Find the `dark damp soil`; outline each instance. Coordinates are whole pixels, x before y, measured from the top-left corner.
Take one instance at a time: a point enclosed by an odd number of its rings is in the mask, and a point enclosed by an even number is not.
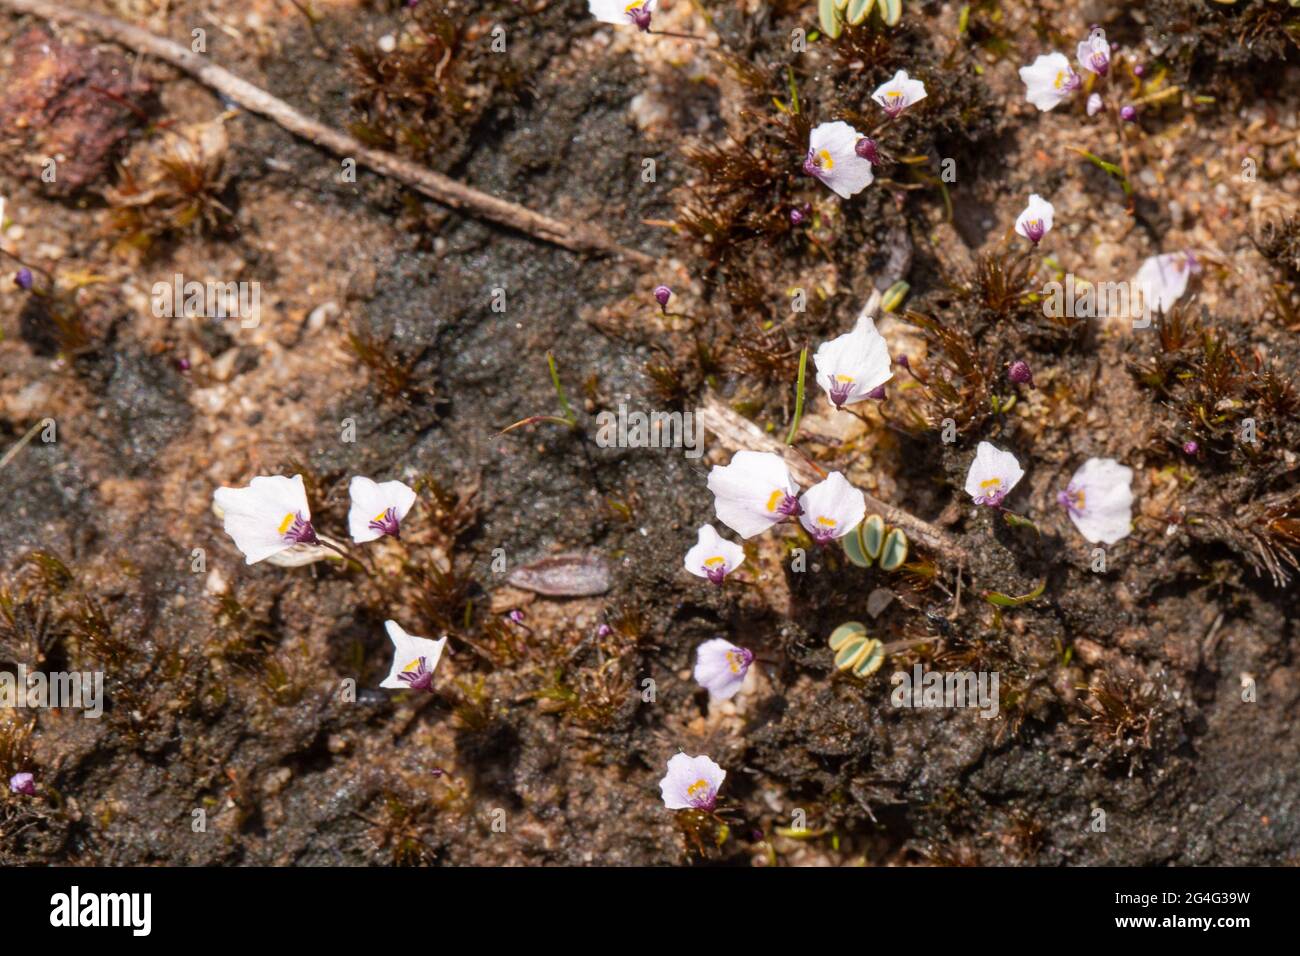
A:
[[[710,35],[707,48],[594,25],[581,2],[318,3],[319,23],[254,0],[239,0],[211,21],[186,1],[145,27],[178,38],[204,22],[215,59],[310,114],[485,190],[563,218],[592,221],[657,260],[652,268],[575,255],[446,210],[289,136],[170,71],[68,31],[49,41],[89,49],[138,104],[90,97],[102,85],[68,71],[65,141],[91,144],[59,191],[41,188],[38,144],[3,126],[9,228],[0,242],[59,280],[30,294],[0,278],[0,456],[38,426],[0,469],[0,668],[103,671],[108,702],[97,721],[59,710],[0,710],[0,776],[34,771],[39,796],[0,795],[0,860],[5,863],[332,864],[1287,864],[1300,860],[1300,694],[1294,550],[1299,538],[1295,229],[1299,183],[1296,14],[1182,4],[976,3],[961,34],[954,4],[912,3],[896,31],[876,24],[792,54],[791,30],[815,28],[814,4],[672,4],[671,28]],[[878,323],[893,348],[954,393],[899,377],[868,425],[833,414],[812,388],[797,442],[807,457],[958,538],[969,562],[915,549],[906,574],[855,569],[836,548],[820,553],[787,528],[750,541],[746,569],[720,591],[684,573],[680,557],[713,512],[705,475],[734,452],[710,432],[703,451],[599,447],[596,415],[611,409],[697,410],[711,394],[778,437],[790,427],[799,350],[848,329],[869,293],[907,281],[906,306]],[[372,568],[247,566],[210,509],[213,488],[296,472],[306,478],[317,528],[343,538],[349,477],[402,478],[421,493],[401,539],[368,548]],[[1145,66],[1144,107],[1122,150],[1115,124],[1073,108],[1042,114],[1026,104],[1014,69],[1049,48],[1068,49],[1096,21]],[[1028,296],[1056,275],[1126,281],[1149,254],[1195,248],[1204,268],[1185,307],[1155,330],[1093,320],[1052,323]],[[871,189],[845,204],[797,172],[810,124],[837,117],[875,124],[869,92],[899,68],[925,79],[931,97],[878,137],[888,160]],[[1135,531],[1098,557],[1054,505],[1072,471],[1091,455],[1116,457],[1134,469]],[[1000,712],[891,707],[890,674],[917,666],[1000,675]],[[150,290],[175,276],[261,283],[261,324],[156,315]],[[723,841],[715,823],[664,811],[656,784],[674,752],[707,753],[725,767]],[[1018,528],[968,505],[962,478],[981,439],[1015,451],[1027,473],[1008,505],[1038,525]],[[511,570],[565,552],[608,564],[613,587],[596,597],[545,597],[507,584]],[[389,617],[416,634],[451,637],[431,696],[386,692]],[[690,676],[696,646],[721,634],[758,652],[747,688],[729,704],[712,706]],[[914,641],[866,681],[836,674],[826,638],[852,619],[885,641]],[[178,194],[151,153],[173,136],[208,137],[223,132],[206,187]],[[1,117],[56,108],[16,81],[33,24],[0,19]],[[1004,235],[1032,190],[1055,203],[1057,225],[1017,285],[1022,249]],[[441,40],[433,61],[383,51],[381,38],[418,29]],[[1130,162],[1132,214],[1119,183],[1068,147]],[[562,415],[546,356],[552,356],[575,422],[508,426],[531,415]],[[1034,387],[1010,385],[1003,370],[1020,358],[1034,368]],[[650,294],[662,282],[676,292],[666,316]],[[813,225],[792,229],[788,211],[808,203]],[[504,25],[507,53],[490,52],[493,25]],[[1032,596],[1001,609],[982,595]],[[142,182],[159,194],[137,211]],[[1239,440],[1248,417],[1261,440]]]

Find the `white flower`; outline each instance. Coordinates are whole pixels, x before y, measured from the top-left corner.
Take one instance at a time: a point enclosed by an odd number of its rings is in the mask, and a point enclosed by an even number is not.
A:
[[[852,531],[865,517],[865,499],[863,493],[851,485],[840,472],[836,471],[804,493],[799,502],[802,512],[800,520],[804,527],[818,543],[823,545]]]
[[[699,645],[693,679],[707,690],[712,700],[726,700],[736,695],[741,688],[754,657],[751,651],[737,646],[720,637]]]
[[[878,103],[891,118],[895,118],[909,107],[927,96],[924,84],[918,80],[911,79],[906,71],[899,70],[892,79],[880,86],[872,95],[872,99]]]
[[[1058,502],[1067,509],[1068,514],[1082,536],[1091,543],[1113,544],[1129,535],[1132,518],[1132,470],[1112,459],[1091,458],[1077,470],[1065,490],[1058,494]]]
[[[1065,54],[1054,52],[1046,55],[1039,55],[1032,65],[1019,68],[1020,77],[1027,87],[1026,99],[1042,111],[1050,111],[1081,85],[1081,78],[1073,71]]]
[[[965,490],[977,503],[997,507],[1023,476],[1024,472],[1013,454],[999,449],[987,442],[979,442],[976,456],[969,469],[965,484]]]
[[[400,537],[400,524],[415,502],[417,496],[413,489],[398,480],[377,483],[367,477],[356,476],[350,482],[349,491],[351,502],[348,518],[350,535],[355,543],[363,543],[375,540],[385,535]]]
[[[798,486],[794,482],[783,459],[777,454],[744,450],[736,452],[728,466],[713,466],[708,477],[708,488],[715,496],[715,509],[718,519],[745,539],[764,532],[778,522],[799,515]]]
[[[260,476],[253,478],[247,488],[220,487],[213,495],[214,505],[222,514],[225,532],[231,537],[250,565],[302,544],[317,545],[318,541],[310,519],[310,512],[302,476],[297,474],[292,478],[280,476]]]
[[[1107,41],[1104,29],[1097,27],[1092,30],[1087,40],[1080,42],[1077,48],[1078,61],[1081,67],[1100,76],[1105,76],[1109,70],[1110,60],[1110,46]]]
[[[864,401],[876,389],[892,378],[891,360],[886,342],[876,329],[871,316],[863,316],[852,331],[820,345],[814,356],[817,383],[826,391],[831,402],[837,407]]]
[[[1146,307],[1162,312],[1168,312],[1186,291],[1190,275],[1196,268],[1196,261],[1188,252],[1162,254],[1146,259],[1140,267],[1135,280],[1143,295]]]
[[[1104,101],[1099,93],[1093,92],[1088,98],[1086,104],[1086,112],[1090,118],[1100,112],[1104,107]]]
[[[679,752],[668,761],[666,775],[660,782],[661,795],[666,808],[671,810],[694,809],[712,811],[716,803],[717,793],[725,778],[726,772],[707,756],[702,755],[693,757]]]
[[[603,0],[588,0],[590,13],[599,21],[623,25],[634,25],[648,33],[652,14],[657,5],[657,0]]]
[[[737,568],[744,560],[744,551],[741,546],[721,538],[711,524],[700,526],[697,543],[685,554],[684,564],[687,570],[694,575],[707,578],[716,585],[721,585],[726,575]]]
[[[1054,209],[1053,205],[1037,194],[1031,194],[1027,206],[1017,219],[1015,228],[1017,233],[1027,238],[1036,245],[1051,229],[1053,225]]]
[[[385,627],[394,647],[394,658],[388,677],[380,684],[381,688],[422,690],[431,692],[433,675],[447,642],[445,637],[436,641],[408,634],[394,620],[386,620]]]
[[[818,179],[842,198],[848,199],[873,182],[872,162],[856,153],[856,143],[864,137],[847,123],[842,121],[820,124],[811,130],[809,151],[803,165],[803,172]]]

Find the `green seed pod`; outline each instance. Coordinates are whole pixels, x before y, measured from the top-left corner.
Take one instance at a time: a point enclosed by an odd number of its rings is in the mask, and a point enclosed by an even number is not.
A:
[[[880,565],[883,570],[892,572],[900,567],[907,559],[909,547],[908,539],[902,530],[898,528],[894,528],[889,531],[880,554]]]
[[[886,532],[886,526],[882,516],[873,514],[867,517],[861,524],[858,529],[861,536],[863,550],[868,557],[873,560],[880,556]]]

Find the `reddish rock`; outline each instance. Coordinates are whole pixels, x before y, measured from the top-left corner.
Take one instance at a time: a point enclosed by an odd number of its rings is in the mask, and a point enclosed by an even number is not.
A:
[[[131,64],[120,54],[63,42],[39,27],[24,32],[13,44],[14,58],[9,75],[0,80],[0,134],[7,148],[17,147],[18,154],[46,195],[71,196],[106,175],[124,140],[146,119],[154,101],[149,83],[132,79]],[[55,159],[54,182],[46,182],[42,177],[45,159]]]

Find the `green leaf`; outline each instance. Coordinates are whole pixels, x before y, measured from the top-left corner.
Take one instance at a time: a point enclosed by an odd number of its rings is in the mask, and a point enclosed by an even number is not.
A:
[[[832,650],[837,650],[847,641],[864,637],[867,632],[865,625],[860,622],[852,621],[841,625],[832,632],[828,642]]]
[[[837,12],[836,5],[836,0],[819,0],[819,21],[823,32],[832,39],[838,38],[842,31],[842,22]]]
[[[870,14],[875,4],[875,0],[849,0],[847,8],[847,19],[849,23],[856,26],[864,22]]]
[[[868,676],[881,668],[885,658],[884,645],[880,640],[868,638],[867,647],[860,653],[860,657],[853,667],[853,675],[860,678]]]
[[[872,558],[865,552],[860,534],[862,528],[861,524],[855,530],[841,538],[841,545],[850,562],[859,567],[868,568],[872,566]]]
[[[908,554],[908,540],[902,530],[898,528],[892,528],[886,538],[880,556],[880,565],[883,571],[892,572],[904,564]]]
[[[895,26],[900,22],[902,14],[902,0],[881,0],[882,14],[885,23],[890,26]]]
[[[879,515],[871,515],[861,523],[860,528],[863,549],[867,556],[873,560],[880,556],[886,530],[883,518]]]
[[[999,607],[1016,607],[1021,606],[1041,597],[1045,590],[1046,578],[1032,592],[1021,596],[1010,596],[994,591],[984,591],[982,597],[989,603]]]

